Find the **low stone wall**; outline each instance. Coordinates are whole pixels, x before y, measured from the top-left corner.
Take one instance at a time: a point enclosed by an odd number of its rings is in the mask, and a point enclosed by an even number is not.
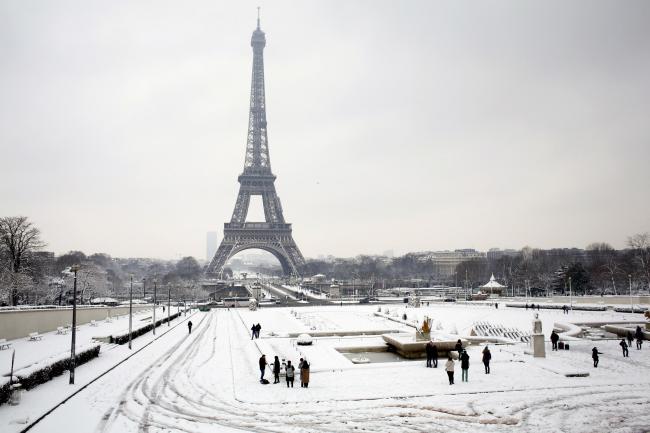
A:
[[[8,340],[25,337],[32,332],[37,332],[42,333],[56,330],[60,326],[65,326],[72,322],[72,307],[68,308],[58,308],[39,310],[20,310],[0,311],[0,338],[4,338]],[[128,314],[129,306],[103,307],[97,307],[81,306],[77,308],[77,325],[88,323],[92,320],[103,320],[107,317],[113,317],[121,315]],[[148,309],[152,309],[152,305],[133,305],[133,312]]]

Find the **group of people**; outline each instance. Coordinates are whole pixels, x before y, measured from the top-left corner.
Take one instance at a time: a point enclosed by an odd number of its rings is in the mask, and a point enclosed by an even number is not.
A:
[[[621,345],[623,357],[629,357],[629,347],[632,343],[632,341],[636,339],[636,344],[637,350],[641,350],[644,337],[643,332],[640,326],[637,326],[634,335],[630,332],[627,333],[626,338],[621,339],[619,345]],[[553,330],[550,336],[553,351],[557,351],[558,345],[559,335]],[[598,355],[603,353],[598,351],[597,347],[592,347],[592,358],[594,367],[598,368],[599,359]]]
[[[251,328],[252,333],[251,340],[255,338],[257,338],[258,340],[260,333],[261,329],[261,325],[258,323],[256,324],[254,324]]]
[[[637,326],[634,335],[630,332],[627,333],[626,338],[622,339],[619,345],[622,347],[623,357],[629,357],[629,352],[628,347],[632,345],[632,340],[636,339],[636,349],[641,351],[644,337],[643,332],[640,326]]]
[[[540,306],[539,304],[535,305],[533,302],[530,306],[531,309],[534,310],[535,310],[536,307],[538,312],[540,310]],[[528,310],[529,306],[526,302],[525,307],[525,309]]]
[[[469,364],[470,356],[464,348],[460,339],[456,343],[454,349],[458,354],[458,359],[460,360],[461,374],[461,380],[467,383],[468,379]],[[425,347],[427,358],[427,368],[437,368],[438,349],[433,341],[429,341]],[[449,353],[448,358],[445,364],[445,370],[448,376],[450,386],[454,384],[454,379],[455,363],[451,353]],[[491,353],[487,345],[482,352],[482,360],[485,370],[485,374],[490,374],[490,369]]]
[[[264,379],[267,365],[271,368],[274,376],[274,384],[280,383],[280,376],[282,365],[278,356],[274,356],[274,361],[270,364],[267,363],[264,353],[259,359],[260,379],[260,383],[265,384],[269,382]],[[310,377],[310,364],[305,358],[301,358],[297,368],[301,385],[301,387],[308,388]],[[287,388],[293,388],[294,380],[296,373],[296,367],[288,360],[285,366],[284,365]]]

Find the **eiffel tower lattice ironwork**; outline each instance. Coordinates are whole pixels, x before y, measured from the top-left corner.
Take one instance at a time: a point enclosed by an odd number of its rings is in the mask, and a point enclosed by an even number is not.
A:
[[[208,275],[220,274],[227,260],[238,252],[248,249],[260,249],[270,252],[279,260],[285,274],[299,275],[299,266],[304,265],[304,258],[293,238],[291,224],[285,222],[279,197],[277,196],[274,183],[276,176],[272,174],[268,146],[265,97],[263,51],[266,44],[265,34],[261,29],[258,14],[257,27],[252,36],[253,61],[248,132],[244,169],[238,180],[240,187],[231,221],[224,224],[224,236],[219,247],[206,271]],[[264,208],[265,222],[246,222],[250,199],[254,195],[261,196]]]

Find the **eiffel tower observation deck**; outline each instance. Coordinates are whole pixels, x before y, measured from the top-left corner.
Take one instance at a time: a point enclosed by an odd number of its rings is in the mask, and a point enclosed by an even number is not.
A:
[[[224,224],[224,236],[220,245],[206,271],[206,276],[215,276],[219,275],[228,259],[241,251],[248,249],[260,249],[270,252],[278,259],[285,275],[299,275],[299,269],[304,263],[304,259],[293,238],[291,224],[285,222],[282,207],[274,185],[276,177],[271,170],[267,130],[264,73],[264,62],[263,51],[266,45],[265,33],[260,29],[260,19],[258,10],[257,27],[252,34],[251,43],[253,51],[253,62],[249,117],[244,170],[238,177],[240,188],[230,222]],[[265,222],[246,222],[251,196],[255,195],[262,197],[265,217]]]

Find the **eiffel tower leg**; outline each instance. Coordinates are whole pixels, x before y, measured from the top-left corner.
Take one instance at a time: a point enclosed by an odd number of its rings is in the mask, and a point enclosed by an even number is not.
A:
[[[207,269],[205,274],[213,275],[217,275],[221,273],[226,262],[230,256],[234,248],[235,247],[233,243],[223,240],[222,241],[219,247]]]
[[[245,223],[250,203],[250,194],[247,192],[240,189],[232,216],[231,222]]]

